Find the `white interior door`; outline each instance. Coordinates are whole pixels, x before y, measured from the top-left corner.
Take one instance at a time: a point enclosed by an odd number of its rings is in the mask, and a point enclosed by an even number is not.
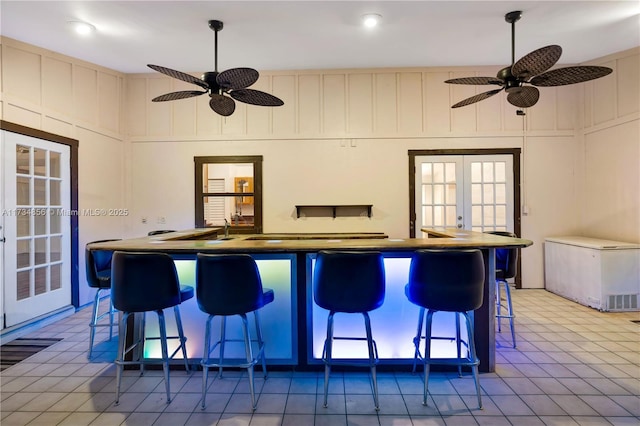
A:
[[[482,232],[493,230],[514,230],[513,218],[514,210],[513,160],[511,155],[459,155],[457,156],[416,156],[415,188],[416,222],[417,232],[423,227],[452,227]]]
[[[27,321],[71,304],[71,234],[70,219],[72,213],[70,199],[70,150],[68,146],[2,130],[3,195],[3,227],[5,239],[3,265],[3,309],[5,316],[4,327],[8,327]]]

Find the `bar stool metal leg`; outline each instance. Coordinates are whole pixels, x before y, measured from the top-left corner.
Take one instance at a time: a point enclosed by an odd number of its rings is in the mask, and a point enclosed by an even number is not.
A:
[[[205,408],[206,394],[207,392],[208,374],[209,369],[206,365],[208,362],[210,355],[211,329],[211,324],[214,316],[209,316],[206,321],[205,328],[205,336],[203,357],[201,363],[203,371],[202,394],[201,405],[201,409],[204,410]]]
[[[184,334],[181,318],[179,307],[177,304],[174,308],[174,312],[179,339],[185,365],[185,369],[187,373],[190,371],[186,349],[186,338]]]
[[[412,371],[415,375],[418,358],[421,358],[420,351],[419,347],[421,342],[422,336],[423,321],[425,313],[425,309],[421,307],[419,311],[419,316],[416,337],[414,337],[413,342],[415,347]]]
[[[169,358],[167,344],[166,324],[164,314],[162,310],[157,310],[156,313],[158,318],[159,326],[160,338],[162,357],[163,363],[162,361],[165,384],[166,391],[167,403],[169,403],[171,398],[170,398],[169,363]]]
[[[223,378],[223,367],[222,367],[224,356],[224,352],[226,340],[226,316],[222,316],[221,319],[221,331],[220,344],[219,365],[220,363],[219,370],[219,378]]]
[[[333,339],[333,320],[335,312],[331,311],[329,314],[327,321],[327,336],[325,342],[324,349],[323,360],[325,364],[324,383],[324,398],[323,407],[327,408],[328,404],[328,392],[329,382],[331,367],[332,351]]]
[[[246,314],[240,314],[242,321],[242,327],[245,344],[245,350],[247,362],[247,371],[249,382],[249,386],[251,398],[251,405],[253,410],[257,409],[254,386],[254,366],[252,350],[251,345],[251,339]]]
[[[431,349],[432,322],[434,311],[428,309],[426,316],[425,343],[425,353],[423,361],[424,367],[424,378],[423,399],[422,404],[427,407],[428,403],[428,384],[430,371]]]
[[[476,355],[475,344],[473,333],[474,328],[473,323],[468,312],[464,312],[463,314],[466,320],[467,331],[468,333],[469,355],[469,360],[475,360],[472,366],[472,371],[475,383],[478,402],[479,408],[482,409],[483,408],[481,396],[481,390],[479,382],[479,370],[478,365],[479,363]]]
[[[263,372],[264,379],[266,380],[268,375],[267,370],[266,363],[265,350],[265,346],[262,334],[260,320],[258,310],[254,310],[254,315],[256,331],[256,338],[258,343],[259,353],[261,357]]]
[[[374,402],[376,411],[380,410],[379,409],[379,402],[377,380],[376,364],[377,356],[377,349],[373,340],[372,336],[370,318],[367,312],[362,312],[365,321],[366,337],[368,346],[369,358],[371,373],[373,389]]]
[[[90,340],[89,345],[90,345],[88,358],[92,360],[92,355],[94,347],[96,328],[101,327],[109,327],[109,340],[113,339],[113,328],[118,326],[114,321],[114,316],[115,310],[110,299],[109,302],[109,310],[101,314],[99,312],[100,296],[101,292],[108,289],[102,288],[98,288],[95,295],[90,325]],[[100,324],[99,322],[105,315],[109,315],[109,324]]]
[[[500,322],[502,318],[508,318],[511,333],[513,348],[516,348],[516,341],[514,323],[515,314],[513,312],[512,302],[511,295],[510,286],[506,280],[496,280],[497,286],[497,297],[500,297],[500,284],[503,283],[505,290],[505,297],[507,305],[507,314],[501,314],[500,310],[501,302],[500,298],[497,303],[497,314],[496,316],[498,320],[498,331],[501,332]]]

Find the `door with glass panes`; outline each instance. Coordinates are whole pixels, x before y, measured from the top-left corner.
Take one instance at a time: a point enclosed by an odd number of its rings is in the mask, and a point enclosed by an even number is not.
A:
[[[3,130],[1,139],[2,163],[2,184],[0,188],[2,195],[2,229],[4,238],[2,264],[2,307],[4,315],[3,327],[9,327],[71,305],[71,228],[70,224],[71,206],[70,147],[65,145]]]
[[[415,156],[415,180],[416,236],[427,236],[419,231],[422,227],[434,228],[449,227],[482,232],[496,230],[514,231],[514,206],[513,157],[509,155],[434,155],[434,156]]]

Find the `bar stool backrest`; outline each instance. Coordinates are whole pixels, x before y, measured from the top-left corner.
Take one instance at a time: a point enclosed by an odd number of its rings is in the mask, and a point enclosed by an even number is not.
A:
[[[410,267],[409,278],[408,297],[411,302],[428,309],[439,311],[461,312],[474,310],[480,307],[483,301],[484,273],[484,265],[482,253],[479,249],[464,249],[460,250],[448,249],[446,250],[417,250],[413,255]]]
[[[168,254],[162,253],[128,252],[115,251],[112,260],[112,273],[111,294],[114,307],[122,312],[142,312],[159,310],[179,305],[181,300],[179,281],[173,260]]]
[[[109,250],[104,250],[90,249],[85,246],[85,260],[87,283],[91,288],[110,288],[111,272],[111,267],[113,251]],[[108,239],[90,242],[89,244],[115,241],[119,241],[119,239]]]
[[[256,263],[250,255],[244,254],[232,254],[212,255],[199,253],[197,257],[196,268],[196,291],[198,303],[201,310],[212,315],[236,315],[251,312],[264,306],[262,283]]]
[[[314,299],[316,304],[325,309],[336,312],[355,313],[367,312],[382,306],[385,296],[385,274],[383,258],[380,252],[365,251],[319,251],[316,260],[313,279]]]
[[[495,250],[496,254],[496,275],[498,279],[503,279],[514,278],[517,274],[517,268],[519,248],[498,248]],[[503,236],[517,238],[517,235],[511,232],[505,231],[489,231],[486,233],[490,234]]]

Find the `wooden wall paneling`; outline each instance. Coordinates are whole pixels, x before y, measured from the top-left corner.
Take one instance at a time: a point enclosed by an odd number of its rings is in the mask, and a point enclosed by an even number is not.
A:
[[[347,99],[348,109],[348,130],[349,134],[354,135],[371,134],[373,130],[373,75],[370,73],[352,73],[348,75],[348,95]]]
[[[451,106],[453,103],[450,98],[450,85],[443,82],[449,78],[448,72],[425,72],[423,75],[424,86],[425,124],[425,131],[428,133],[448,133],[451,128]]]
[[[149,114],[149,119],[147,132],[147,136],[161,136],[165,137],[173,134],[172,123],[172,110],[171,101],[167,102],[150,102],[155,97],[173,91],[173,88],[170,79],[162,77],[163,78],[149,78],[147,81],[148,87],[147,110]]]
[[[397,73],[388,72],[386,73],[376,73],[373,77],[374,81],[373,108],[374,106],[373,119],[373,132],[377,134],[396,134],[398,130],[398,109],[397,78]]]
[[[63,61],[48,57],[42,57],[42,103],[43,107],[53,110],[61,114],[68,115],[73,109],[73,91],[72,64],[67,61]]]
[[[500,99],[502,112],[503,130],[508,131],[522,131],[523,125],[523,121],[522,117],[517,115],[518,108],[508,103],[506,94],[504,91],[494,96]],[[525,109],[525,113],[527,112]]]
[[[623,117],[630,114],[640,112],[640,62],[638,54],[618,59],[616,63],[617,85],[617,105],[618,117]]]
[[[617,104],[616,99],[617,92],[616,87],[616,64],[614,60],[601,65],[612,68],[614,72],[605,77],[591,81],[593,89],[594,124],[601,124],[616,118],[616,108]]]
[[[116,75],[110,74],[103,72],[98,72],[98,106],[98,126],[115,133],[120,133],[120,111],[122,103],[121,101],[122,89],[122,79]]]
[[[503,115],[502,112],[503,99],[498,94],[477,103],[477,130],[483,132],[492,132],[501,131],[503,127],[502,120]],[[481,92],[492,90],[499,87],[487,86],[480,86],[478,90]]]
[[[86,67],[81,65],[75,64],[73,68],[73,89],[74,95],[75,117],[81,121],[96,125],[97,121],[98,89],[97,91],[97,70]]]
[[[593,95],[593,82],[587,82],[580,85],[579,91],[581,90],[583,97],[584,110],[583,113],[583,128],[589,128],[594,125],[593,116],[594,111],[593,102],[594,102]]]
[[[3,120],[8,121],[28,127],[31,127],[37,129],[42,129],[42,116],[39,112],[16,105],[8,102],[3,108]]]
[[[271,134],[271,114],[273,107],[251,106],[247,106],[246,121],[246,133],[250,135],[267,135]],[[270,83],[270,78],[267,76],[261,76],[258,81],[251,86],[251,89],[259,90],[269,93],[271,92]]]
[[[346,78],[345,74],[324,74],[322,80],[322,133],[325,135],[344,135],[346,132]]]
[[[4,65],[2,78],[4,81],[4,88],[7,94],[10,94],[36,105],[41,105],[41,55],[23,50],[17,47],[9,46],[3,44]]]
[[[298,133],[303,135],[316,136],[321,133],[322,107],[321,89],[322,83],[321,76],[316,74],[300,74],[297,79],[297,85],[298,91],[297,96],[298,114],[297,121]]]
[[[44,116],[42,119],[42,130],[47,132],[52,133],[70,138],[73,138],[75,135],[75,127],[73,123],[49,116]]]
[[[147,94],[147,78],[128,77],[126,81],[126,110],[125,133],[131,136],[138,137],[147,135],[147,128],[148,114],[147,110],[150,99]]]
[[[235,102],[236,107],[234,113],[230,116],[222,117],[222,134],[229,135],[243,135],[247,133],[246,125],[247,109],[252,108],[261,108],[256,106],[250,105],[240,102]],[[211,109],[211,114],[215,114]]]
[[[0,75],[4,75],[5,73],[3,66],[4,60],[3,62],[4,51],[6,46],[1,42],[3,41],[1,35],[0,37]],[[0,78],[0,93],[4,92],[3,91],[3,78]],[[0,99],[0,117],[2,117],[2,112],[1,108],[2,102]]]
[[[272,133],[276,135],[292,135],[296,133],[297,129],[296,111],[297,109],[297,88],[296,86],[297,80],[295,75],[273,75],[271,78],[271,93],[284,101],[284,105],[272,109],[271,115],[272,119],[271,128]]]
[[[528,109],[527,113],[529,117],[530,130],[554,130],[556,126],[556,105],[557,93],[555,87],[545,87],[540,89],[540,98],[536,105]]]
[[[210,96],[206,95],[199,96],[167,102],[172,108],[172,128],[174,136],[180,136],[191,137],[196,134],[196,103],[201,102],[208,102]],[[172,79],[172,91],[196,90],[199,88],[192,84],[175,79]],[[148,102],[152,102],[149,98]]]
[[[578,107],[578,88],[574,85],[569,85],[565,86],[560,86],[556,88],[557,98],[556,103],[557,107],[556,118],[556,130],[569,131],[576,129],[579,108]]]
[[[222,125],[223,117],[214,112],[209,105],[209,95],[202,95],[195,101],[196,131],[197,135],[203,137],[218,135],[222,134]]]
[[[477,103],[457,108],[451,110],[451,132],[462,132],[464,133],[475,132],[477,129]],[[450,84],[451,96],[451,105],[482,92],[476,86],[470,85]],[[479,74],[466,71],[464,72],[452,72],[449,78],[457,78],[473,76],[477,76]]]
[[[409,135],[422,134],[424,130],[423,123],[424,112],[423,103],[423,95],[422,72],[403,72],[398,74],[398,89],[399,103],[398,130],[401,135]]]

